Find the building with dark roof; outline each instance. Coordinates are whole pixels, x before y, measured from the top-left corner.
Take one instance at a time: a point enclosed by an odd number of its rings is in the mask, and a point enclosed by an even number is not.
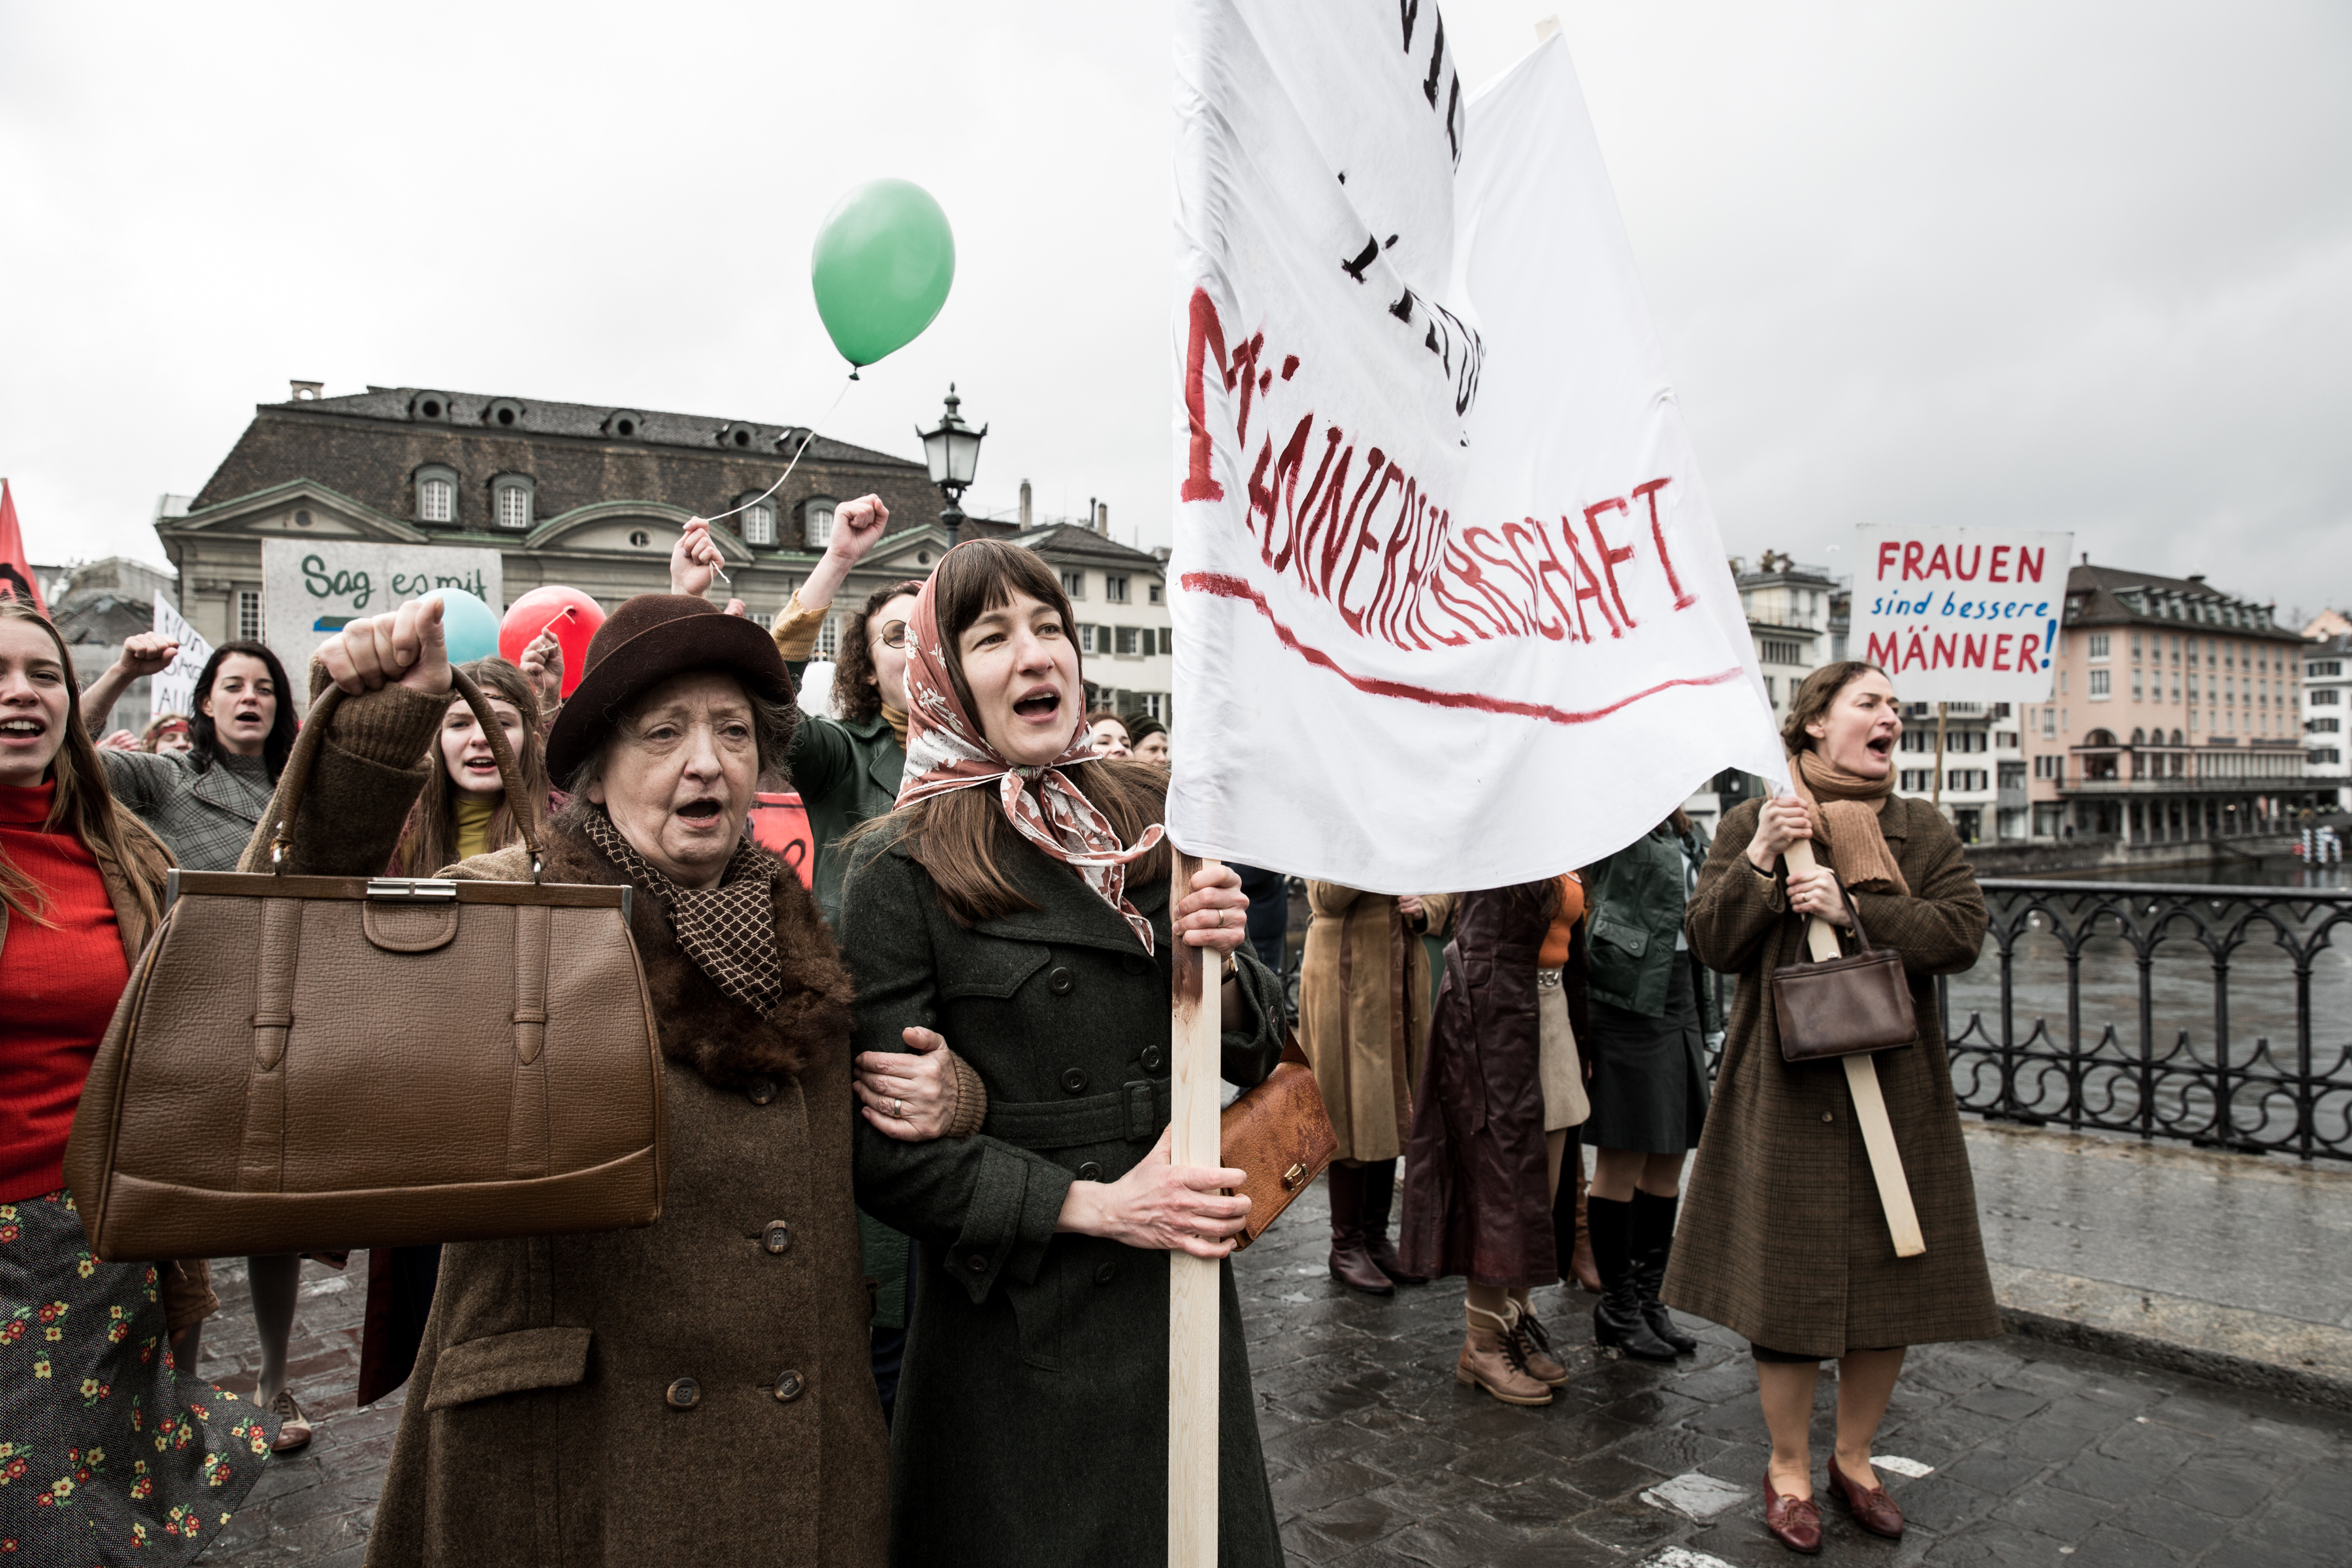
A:
[[[837,504],[872,491],[890,509],[891,529],[836,595],[838,611],[854,612],[875,588],[927,574],[946,545],[940,498],[922,462],[841,442],[785,424],[426,388],[371,386],[363,395],[325,397],[317,383],[297,383],[288,401],[257,405],[252,422],[194,498],[166,497],[153,526],[179,576],[181,614],[214,643],[261,634],[264,541],[313,539],[497,549],[508,602],[543,584],[573,586],[609,606],[635,594],[666,589],[670,550],[688,520],[747,508],[714,523],[731,591],[765,624],[822,557]],[[1161,559],[1106,538],[1098,507],[1089,527],[1031,524],[1025,488],[1021,520],[969,519],[963,535],[1019,538],[1087,590],[1106,653],[1087,669],[1104,690],[1165,715],[1168,624]],[[1154,663],[1112,650],[1140,646],[1149,628]],[[838,632],[838,615],[819,645],[829,657]],[[791,468],[778,493],[755,502]]]
[[[2198,574],[2183,580],[2084,563],[2070,570],[2052,702],[2023,708],[2034,837],[2156,845],[2287,831],[2305,808],[2333,805],[2333,795],[2306,784],[2302,688],[2305,643],[2299,630],[2278,625],[2272,606],[2222,592]]]

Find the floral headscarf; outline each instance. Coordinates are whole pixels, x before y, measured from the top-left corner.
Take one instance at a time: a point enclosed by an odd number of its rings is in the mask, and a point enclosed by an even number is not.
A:
[[[922,587],[908,623],[906,675],[908,718],[907,760],[896,805],[903,806],[953,791],[995,784],[1005,816],[1017,832],[1044,853],[1077,869],[1089,887],[1126,920],[1149,952],[1155,949],[1150,923],[1125,896],[1127,866],[1163,839],[1163,825],[1152,824],[1132,847],[1123,847],[1108,819],[1059,769],[1094,759],[1080,703],[1066,749],[1046,767],[1015,765],[998,752],[963,708],[949,671],[935,612],[936,572]]]

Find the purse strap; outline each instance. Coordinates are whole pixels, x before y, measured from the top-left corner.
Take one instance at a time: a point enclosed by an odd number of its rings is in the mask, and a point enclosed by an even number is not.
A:
[[[283,875],[291,842],[291,823],[296,820],[331,719],[344,699],[342,689],[330,681],[305,718],[281,775],[278,792],[279,803],[270,849],[270,867],[274,875]],[[449,671],[454,690],[471,709],[489,744],[509,802],[521,802],[523,791],[520,767],[488,699],[472,678],[453,664]],[[532,813],[518,807],[508,814],[520,831],[530,852],[532,880],[538,883],[541,870],[541,847]]]
[[[1831,873],[1850,917],[1858,952],[1868,952],[1873,948],[1857,905],[1852,892],[1832,868]],[[1801,920],[1814,918],[1808,916],[1799,916]],[[1785,876],[1786,867],[1784,859],[1783,871]]]

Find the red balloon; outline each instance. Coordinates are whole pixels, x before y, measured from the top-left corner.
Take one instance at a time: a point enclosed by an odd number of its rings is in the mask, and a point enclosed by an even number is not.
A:
[[[525,594],[509,606],[501,623],[498,647],[501,658],[518,664],[528,647],[546,630],[552,629],[563,653],[562,696],[570,698],[584,673],[588,645],[606,616],[593,597],[573,588],[549,584]]]

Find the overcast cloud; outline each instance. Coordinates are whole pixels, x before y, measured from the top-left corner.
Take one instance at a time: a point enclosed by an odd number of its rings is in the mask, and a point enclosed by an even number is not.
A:
[[[971,509],[1008,509],[1024,476],[1051,514],[1107,500],[1119,537],[1165,543],[1171,519],[1169,4],[489,5],[408,2],[395,6],[0,6],[0,453],[37,558],[162,553],[149,524],[158,493],[195,491],[251,416],[299,376],[340,393],[398,384],[804,424],[833,401],[842,374],[812,308],[806,262],[816,225],[844,190],[882,173],[913,178],[939,195],[958,232],[960,277],[933,330],[853,387],[827,433],[910,456],[950,378],[990,434]],[[1845,568],[1852,525],[1906,521],[2071,528],[2095,560],[2187,574],[2305,611],[2352,597],[2352,10],[2320,4],[1883,5],[1457,0],[1444,8],[1469,83],[1499,73],[1557,8],[1584,81],[1727,542]]]

